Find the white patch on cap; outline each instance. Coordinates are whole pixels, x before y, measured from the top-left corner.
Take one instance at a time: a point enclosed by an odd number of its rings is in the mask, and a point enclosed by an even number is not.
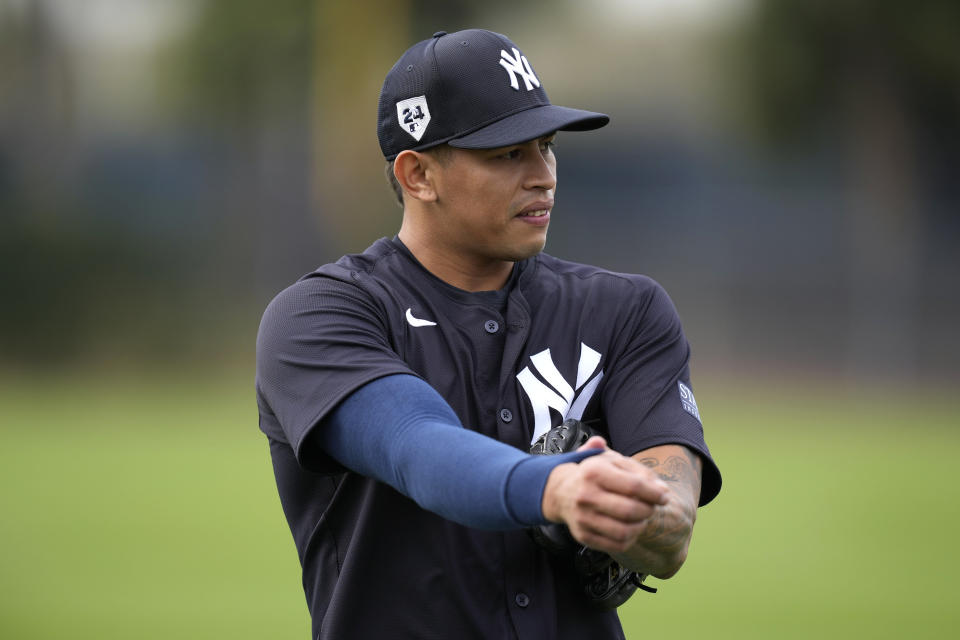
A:
[[[431,117],[425,96],[419,96],[397,102],[396,106],[399,125],[410,135],[416,140],[420,141],[430,121]]]
[[[683,409],[698,420],[702,422],[699,412],[692,390],[682,382],[678,381],[679,393]]]

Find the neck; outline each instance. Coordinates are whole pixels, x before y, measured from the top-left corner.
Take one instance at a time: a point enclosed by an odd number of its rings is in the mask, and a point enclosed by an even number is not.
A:
[[[422,265],[432,274],[446,283],[465,291],[483,291],[498,290],[505,285],[512,271],[514,262],[502,260],[480,259],[463,252],[444,251],[414,232],[406,225],[402,225],[398,237]]]

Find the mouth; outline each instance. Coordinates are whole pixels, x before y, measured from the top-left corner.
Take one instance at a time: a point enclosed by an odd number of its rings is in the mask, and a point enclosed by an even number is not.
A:
[[[517,216],[531,222],[542,222],[548,220],[554,204],[552,200],[536,201],[528,205],[519,211]]]
[[[550,213],[550,209],[540,209],[527,212],[521,212],[517,217],[523,217],[538,218],[542,217],[549,216]]]
[[[544,229],[550,224],[550,209],[534,209],[534,210],[522,212],[516,216],[516,220],[533,228]]]

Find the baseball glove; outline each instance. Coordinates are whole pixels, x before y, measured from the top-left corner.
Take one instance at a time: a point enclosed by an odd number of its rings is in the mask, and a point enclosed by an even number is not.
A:
[[[631,571],[623,567],[607,554],[582,545],[573,538],[566,525],[552,523],[527,530],[535,542],[557,556],[571,558],[576,574],[580,577],[584,592],[591,604],[603,610],[611,610],[617,608],[629,599],[637,588],[656,593],[656,589],[643,584],[646,575]],[[574,451],[589,440],[596,432],[586,424],[576,419],[569,419],[541,436],[531,447],[531,454],[550,455]]]

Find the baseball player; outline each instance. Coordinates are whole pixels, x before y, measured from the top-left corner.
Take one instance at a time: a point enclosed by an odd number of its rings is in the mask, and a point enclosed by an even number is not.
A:
[[[624,638],[615,608],[645,575],[670,578],[686,558],[697,507],[715,498],[721,478],[705,443],[688,367],[689,348],[670,298],[652,279],[561,260],[543,253],[557,185],[554,133],[598,129],[610,120],[606,115],[551,105],[539,76],[519,48],[503,35],[481,30],[435,34],[407,50],[386,76],[380,96],[377,133],[391,180],[404,208],[399,234],[307,275],[275,297],[264,313],[257,341],[257,395],[261,428],[268,438],[281,502],[296,544],[315,638]],[[547,549],[534,533],[551,527],[560,527],[573,547]],[[607,592],[590,591],[599,574],[605,585],[612,575],[630,576]],[[559,452],[553,455],[530,454],[533,445]]]

